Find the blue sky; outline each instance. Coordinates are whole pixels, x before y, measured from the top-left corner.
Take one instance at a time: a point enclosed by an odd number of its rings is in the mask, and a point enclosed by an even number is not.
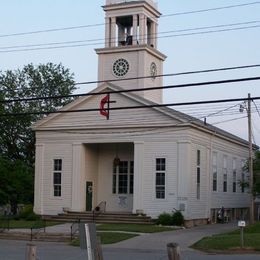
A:
[[[20,68],[29,63],[39,64],[48,62],[61,63],[75,74],[76,82],[97,80],[97,57],[93,48],[101,48],[102,45],[91,45],[82,47],[47,50],[41,50],[18,52],[2,52],[8,50],[2,48],[19,45],[43,44],[43,43],[98,39],[104,39],[104,26],[100,26],[71,30],[7,37],[1,36],[9,34],[84,25],[104,23],[104,14],[101,7],[106,0],[97,0],[93,1],[81,0],[7,0],[1,2],[0,33],[0,70],[15,69]],[[260,27],[233,31],[164,38],[159,38],[159,50],[168,56],[164,66],[164,73],[171,73],[243,65],[260,64]],[[166,16],[160,19],[159,32],[179,30],[201,27],[250,22],[250,24],[226,28],[230,28],[250,26],[260,26],[260,2],[247,0],[185,0],[159,0],[159,9],[163,15],[215,8],[232,5],[246,4],[250,5],[213,11],[182,15]],[[164,103],[168,103],[214,99],[221,99],[246,97],[248,92],[253,96],[260,96],[260,81],[245,83],[213,86],[165,91]],[[229,72],[225,72],[177,77],[168,77],[163,80],[165,85],[246,77],[260,76],[260,68]],[[217,124],[217,126],[247,139],[247,122],[245,118],[240,120]],[[233,104],[223,104],[218,106],[214,105],[204,107],[178,108],[199,115],[227,108]],[[253,126],[256,143],[260,145],[260,116],[253,105],[254,110],[253,117]],[[223,117],[208,117],[208,122],[215,123],[243,116],[243,114],[237,114],[238,107],[230,110],[230,115]],[[81,87],[80,92],[87,92],[96,86],[93,85]],[[260,108],[260,101],[256,101],[256,105]]]

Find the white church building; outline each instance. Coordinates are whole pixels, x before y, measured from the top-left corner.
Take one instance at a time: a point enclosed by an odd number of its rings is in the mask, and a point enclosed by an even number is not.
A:
[[[62,113],[52,114],[33,125],[36,137],[35,186],[34,212],[41,215],[56,215],[63,212],[64,208],[77,212],[90,211],[102,202],[106,202],[106,212],[121,212],[142,213],[153,218],[164,212],[171,212],[175,209],[182,211],[186,221],[196,222],[215,221],[217,212],[223,205],[232,219],[246,214],[249,207],[249,194],[239,186],[239,181],[244,180],[248,177],[242,168],[248,156],[248,142],[220,129],[204,123],[192,117],[169,108],[155,106],[162,103],[162,89],[145,91],[145,88],[163,86],[162,77],[155,77],[163,74],[163,63],[166,58],[157,48],[157,37],[158,19],[161,15],[156,4],[153,0],[134,1],[106,0],[106,4],[103,8],[105,12],[105,47],[96,50],[98,57],[98,80],[102,82],[91,93],[105,93],[100,95],[92,95],[81,97],[61,109]],[[134,92],[122,92],[127,89],[140,89]],[[75,113],[63,113],[70,110],[83,110]],[[122,107],[136,107],[121,110]]]

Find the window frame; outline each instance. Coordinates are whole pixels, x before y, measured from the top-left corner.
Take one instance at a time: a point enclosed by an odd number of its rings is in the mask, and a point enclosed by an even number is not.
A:
[[[201,150],[198,149],[196,153],[197,157],[196,159],[197,163],[195,164],[197,164],[196,169],[196,190],[197,200],[200,200],[200,194],[201,178]]]
[[[134,189],[134,161],[132,160],[121,160],[118,166],[113,165],[112,184],[112,194],[117,195],[133,195]]]
[[[166,198],[166,158],[164,157],[156,157],[155,160],[155,199],[158,200],[165,200]],[[161,179],[161,180],[159,179],[160,177]],[[159,182],[163,181],[162,182],[162,183]]]
[[[225,155],[223,157],[223,192],[228,192],[228,170],[227,165],[228,161],[228,157],[229,156]]]
[[[217,166],[218,156],[217,152],[213,152],[212,157],[212,190],[213,192],[217,192],[218,190],[218,168]]]
[[[53,197],[58,198],[62,197],[62,176],[63,166],[63,162],[62,158],[54,158],[53,161],[53,167],[52,178],[53,186],[52,184],[53,189],[52,193]]]
[[[232,192],[235,193],[237,192],[237,159],[235,158],[233,158],[232,163]]]

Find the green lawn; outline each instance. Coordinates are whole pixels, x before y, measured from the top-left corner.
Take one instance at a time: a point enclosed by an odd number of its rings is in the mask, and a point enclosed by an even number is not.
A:
[[[36,221],[18,220],[10,220],[9,223],[9,228],[12,229],[29,229],[33,227],[35,228],[39,228],[44,227],[44,222],[42,221]],[[46,224],[46,226],[51,226],[56,225],[61,223],[58,222],[51,222],[47,221]],[[7,229],[7,222],[5,222],[4,225]]]
[[[154,233],[159,232],[170,231],[174,230],[173,228],[157,226],[155,225],[130,224],[100,224],[102,225],[97,225],[97,232],[99,237],[100,235],[101,239],[101,243],[104,244],[112,244],[138,236],[138,234],[120,233],[115,231],[133,232],[140,233]],[[79,246],[79,240],[74,240],[71,245],[78,246]],[[106,231],[107,232],[102,232],[102,231]],[[114,232],[109,232],[109,231],[113,231]]]
[[[235,230],[235,231],[223,234],[211,236],[212,237],[206,237],[202,239],[193,245],[192,247],[203,251],[234,250],[240,248],[240,230]],[[260,251],[260,222],[257,222],[256,224],[246,227],[244,231],[244,246],[246,249],[250,249],[258,251]]]
[[[155,225],[151,225],[133,224],[101,224],[103,225],[98,225],[97,228],[98,231],[122,231],[129,232],[148,233],[154,233],[159,232],[170,231],[174,230],[173,228],[160,226]]]
[[[101,233],[103,232],[98,232],[98,235],[101,239],[101,244],[111,244],[115,243],[132,238],[139,235],[131,234],[121,233],[107,232]],[[79,240],[77,239],[76,239],[72,241],[71,245],[75,246],[79,246],[80,244]]]

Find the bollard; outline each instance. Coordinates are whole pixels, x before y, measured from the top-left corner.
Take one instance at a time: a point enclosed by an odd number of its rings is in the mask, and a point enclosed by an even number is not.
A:
[[[167,244],[168,259],[171,260],[180,260],[180,248],[178,244],[176,243],[171,243]]]
[[[26,260],[35,260],[37,259],[36,254],[36,245],[29,243],[27,245],[27,249]]]
[[[97,237],[97,241],[96,254],[96,260],[103,260],[103,257],[101,245],[101,238],[99,237]]]

